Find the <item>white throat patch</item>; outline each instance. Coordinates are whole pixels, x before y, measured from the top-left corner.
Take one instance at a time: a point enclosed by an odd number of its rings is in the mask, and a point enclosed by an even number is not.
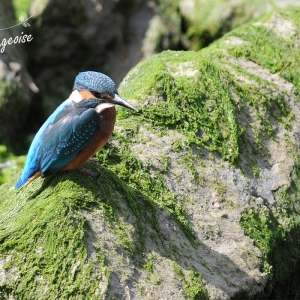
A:
[[[114,104],[108,103],[101,103],[103,104],[99,104],[98,107],[97,105],[95,109],[98,114],[102,112],[104,109],[109,108],[114,106]]]
[[[83,100],[81,94],[76,90],[74,90],[69,97],[69,100],[73,101],[74,103],[78,103],[82,101]]]

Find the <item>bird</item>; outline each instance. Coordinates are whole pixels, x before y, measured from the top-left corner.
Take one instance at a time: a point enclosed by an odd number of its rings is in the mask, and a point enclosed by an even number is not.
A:
[[[138,110],[119,96],[116,86],[112,79],[105,74],[93,71],[85,71],[78,74],[75,79],[73,89],[68,99],[61,103],[45,122],[41,127],[35,136],[30,146],[25,164],[21,175],[14,187],[18,189],[31,182],[40,176],[44,178],[62,171],[72,171],[78,169],[91,175],[93,173],[83,167],[89,158],[101,149],[107,142],[114,128],[116,117],[116,112],[115,105],[119,105],[137,112]]]

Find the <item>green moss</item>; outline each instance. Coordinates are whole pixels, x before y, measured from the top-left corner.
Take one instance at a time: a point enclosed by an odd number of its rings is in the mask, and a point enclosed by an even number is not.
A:
[[[232,57],[257,64],[269,74],[277,73],[295,86],[295,92],[299,94],[299,65],[294,63],[300,59],[297,44],[297,34],[288,37],[277,34],[264,25],[272,16],[268,15],[255,23],[233,31],[207,49],[200,52],[177,52],[167,51],[142,62],[127,75],[120,87],[120,93],[128,99],[136,99],[139,103],[142,114],[140,124],[144,122],[152,124],[154,130],[176,129],[187,137],[187,146],[193,144],[200,149],[204,147],[210,151],[215,151],[224,159],[237,164],[242,151],[250,154],[246,157],[254,176],[259,176],[258,159],[268,159],[266,140],[275,139],[274,129],[281,123],[289,131],[294,116],[285,99],[285,92],[274,94],[274,89],[278,86],[269,79],[249,71],[231,60]],[[270,275],[269,291],[281,282],[286,282],[290,268],[299,263],[299,251],[296,246],[299,238],[299,211],[296,207],[299,199],[299,180],[294,178],[292,185],[288,190],[280,189],[276,194],[292,211],[287,217],[284,210],[277,212],[272,209],[262,209],[245,211],[241,220],[241,224],[246,233],[252,238],[264,254],[262,261],[263,270]],[[299,28],[299,8],[272,15],[290,21]],[[223,43],[231,37],[238,37],[246,42],[243,44]],[[220,190],[219,182],[215,182],[219,193],[224,195],[224,189]],[[174,148],[180,148],[176,142]],[[188,162],[194,163],[187,157]]]
[[[226,44],[222,43],[222,48],[227,50],[232,55],[250,60],[267,69],[272,73],[277,73],[288,81],[294,84],[299,94],[300,86],[300,70],[297,62],[299,61],[300,55],[298,49],[297,34],[291,30],[291,33],[276,34],[276,25],[273,31],[264,24],[269,21],[271,17],[275,18],[277,17],[295,26],[297,32],[300,28],[299,16],[300,10],[299,6],[281,12],[269,14],[257,20],[253,21],[252,25],[247,23],[246,27],[240,27],[224,36],[225,40],[231,37],[238,37],[245,42],[244,44],[234,45]],[[222,42],[222,39],[214,43],[213,47],[219,47],[219,43]]]
[[[100,282],[107,286],[111,270],[108,266],[105,258],[108,254],[102,249],[98,249],[96,258],[90,256],[87,247],[87,233],[91,231],[90,224],[81,211],[87,211],[93,214],[94,209],[102,211],[103,219],[115,235],[115,241],[116,247],[133,259],[138,261],[144,251],[144,246],[148,225],[153,229],[160,245],[164,243],[159,224],[156,218],[156,212],[162,208],[168,210],[192,242],[194,241],[193,233],[187,221],[183,204],[173,195],[169,193],[163,184],[162,175],[157,174],[157,178],[153,179],[138,160],[128,150],[128,145],[125,141],[119,149],[110,143],[105,151],[101,151],[97,155],[103,166],[92,164],[88,166],[101,175],[96,180],[78,172],[59,174],[44,180],[39,179],[19,191],[13,189],[16,177],[0,187],[0,245],[1,259],[5,261],[5,268],[9,274],[15,274],[1,286],[2,296],[7,297],[10,293],[14,296],[29,299],[34,298],[45,299],[50,297],[79,299],[83,298],[92,298],[97,294],[101,294],[98,287]],[[132,131],[127,129],[126,133],[116,134],[115,139],[123,142]],[[159,284],[161,278],[155,274],[150,276],[152,284]],[[143,264],[148,269],[154,268],[154,259],[151,255],[150,261]],[[170,257],[175,257],[173,252],[165,249]],[[129,217],[130,225],[126,223]],[[93,247],[97,247],[96,240]]]
[[[232,79],[232,75],[226,71],[221,69],[221,65],[206,61],[207,57],[198,53],[189,52],[183,53],[167,51],[142,63],[128,74],[120,88],[121,94],[130,99],[136,99],[145,104],[141,107],[142,115],[142,120],[151,123],[154,128],[168,129],[176,129],[187,137],[187,145],[194,144],[199,148],[204,147],[211,151],[216,151],[222,158],[231,162],[237,162],[241,151],[240,146],[242,142],[244,133],[249,124],[237,122],[237,116],[245,114],[244,122],[253,120],[250,113],[253,109],[261,126],[251,125],[254,137],[254,147],[259,150],[263,148],[263,141],[264,137],[274,138],[273,126],[274,120],[288,125],[293,117],[291,110],[287,108],[281,95],[274,99],[274,95],[263,92],[260,87],[239,82]],[[172,68],[184,68],[181,76],[172,74]],[[195,72],[192,81],[188,75],[188,72]],[[236,102],[234,95],[240,96],[240,103]],[[267,110],[274,113],[270,115],[266,114]],[[248,73],[249,78],[256,77]],[[237,68],[237,73],[242,71]],[[181,63],[177,60],[181,57]],[[151,94],[155,89],[155,95]]]
[[[292,57],[299,57],[299,51],[293,46],[296,42],[296,34],[289,41],[262,25],[248,25],[247,30],[243,27],[231,32],[208,48],[200,52],[178,52],[166,51],[142,62],[137,66],[126,76],[119,89],[121,94],[128,99],[135,99],[140,102],[140,108],[142,115],[142,121],[152,124],[153,128],[166,129],[176,129],[187,137],[187,145],[194,144],[199,148],[204,147],[211,151],[216,151],[222,158],[231,162],[237,162],[245,141],[243,140],[246,128],[250,128],[253,133],[253,141],[246,141],[253,147],[253,151],[260,152],[264,149],[264,138],[274,139],[274,123],[282,123],[288,130],[293,117],[293,113],[284,100],[284,93],[274,96],[273,89],[277,86],[268,80],[249,72],[242,67],[228,60],[233,56],[254,62],[272,72],[278,72],[287,80],[293,83],[299,91],[298,76],[291,76],[300,72],[298,65],[292,63],[285,65]],[[245,40],[245,44],[237,45],[222,42],[231,37],[238,37]],[[298,13],[298,8],[295,13],[289,10],[279,16],[287,19],[291,15],[294,22]],[[262,23],[268,20],[269,16],[262,19]],[[223,62],[228,67],[224,68]],[[252,111],[255,117],[254,121]]]
[[[18,298],[31,299],[45,299],[50,297],[79,299],[83,297],[92,299],[98,292],[99,282],[105,282],[110,275],[103,254],[103,249],[97,250],[97,258],[91,258],[88,254],[86,242],[86,233],[90,226],[81,210],[92,211],[96,209],[102,211],[104,219],[116,237],[115,244],[127,254],[131,256],[140,255],[143,251],[145,228],[151,221],[156,224],[155,228],[159,228],[155,219],[153,205],[146,200],[142,200],[141,194],[129,187],[112,172],[101,167],[96,170],[101,174],[98,180],[94,180],[77,172],[62,174],[42,180],[37,180],[29,186],[17,191],[12,188],[14,181],[10,181],[0,187],[1,191],[0,206],[0,245],[1,259],[6,261],[5,266],[7,272],[16,276],[2,284],[1,291],[7,291],[5,297],[10,293]],[[134,213],[131,223],[137,231],[132,232],[125,223],[126,215]]]
[[[7,261],[5,268],[9,272],[16,274],[16,280],[7,281],[1,288],[11,290],[14,297],[29,299],[37,298],[44,299],[49,295],[55,295],[59,298],[65,298],[91,295],[95,292],[96,286],[92,286],[83,280],[88,277],[93,278],[95,275],[92,267],[87,267],[87,252],[83,242],[85,221],[76,209],[76,205],[72,200],[79,197],[73,192],[76,184],[67,181],[45,190],[41,187],[40,195],[32,189],[30,194],[23,191],[14,192],[15,201],[1,196],[1,233],[0,237],[1,243],[1,254]],[[1,193],[5,194],[12,188],[4,184]],[[58,191],[62,193],[58,199],[55,195]],[[31,186],[36,189],[39,185],[35,183]],[[105,266],[101,265],[99,270]]]
[[[132,153],[130,149],[130,140],[135,138],[131,129],[130,122],[127,118],[126,123],[126,128],[123,132],[114,134],[115,142],[114,144],[108,144],[106,147],[107,151],[102,151],[97,153],[97,157],[103,166],[106,167],[118,175],[119,178],[125,182],[131,187],[141,192],[149,200],[149,204],[152,204],[153,207],[157,205],[162,208],[167,210],[173,216],[192,243],[194,242],[194,234],[187,220],[185,213],[185,206],[181,199],[169,192],[165,185],[163,175],[159,171],[155,171],[155,175],[151,175],[147,169]],[[140,214],[140,207],[136,202],[132,201],[132,209],[138,214]],[[152,224],[158,231],[156,220],[152,219]],[[119,147],[114,146],[118,142]]]
[[[232,162],[236,160],[239,154],[238,137],[241,133],[235,118],[235,107],[229,91],[233,83],[229,73],[221,72],[220,67],[199,53],[193,52],[178,52],[166,51],[141,63],[127,75],[120,87],[120,92],[125,98],[138,100],[146,104],[141,108],[143,120],[161,128],[176,129],[185,135],[189,144],[195,144],[200,147],[205,147],[212,151],[216,151],[224,158]]]
[[[174,265],[174,270],[175,272],[179,277],[183,283],[183,287],[184,291],[185,294],[188,299],[199,300],[204,300],[209,299],[208,295],[207,290],[203,282],[202,276],[197,272],[193,269],[188,270],[187,274],[184,274],[182,268],[175,264]]]

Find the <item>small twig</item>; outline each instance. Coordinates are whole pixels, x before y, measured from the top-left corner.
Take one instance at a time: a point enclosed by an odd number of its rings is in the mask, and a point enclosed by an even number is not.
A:
[[[292,63],[290,62],[285,62],[284,66],[282,68],[279,72],[278,75],[281,76],[281,73]]]
[[[259,62],[252,58],[250,58],[248,59],[258,65],[260,65]]]

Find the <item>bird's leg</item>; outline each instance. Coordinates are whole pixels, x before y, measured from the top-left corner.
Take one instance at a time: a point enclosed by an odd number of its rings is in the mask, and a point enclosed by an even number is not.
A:
[[[86,174],[87,174],[92,177],[97,177],[99,174],[88,169],[84,167],[82,167],[78,169],[80,171]]]

